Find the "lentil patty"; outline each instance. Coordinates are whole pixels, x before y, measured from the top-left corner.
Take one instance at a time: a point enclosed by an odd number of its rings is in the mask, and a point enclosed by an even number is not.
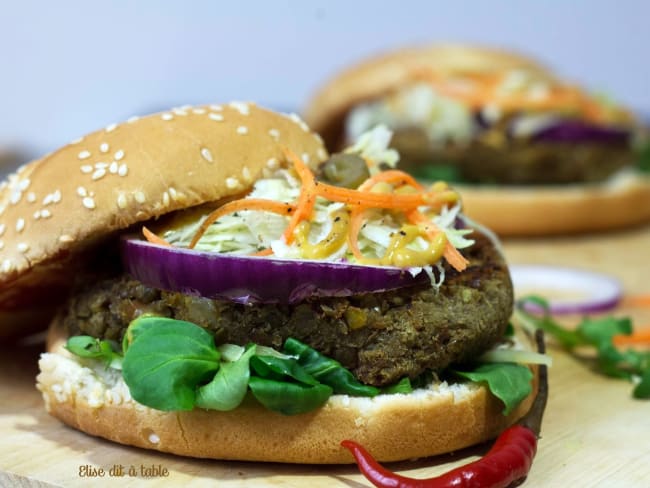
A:
[[[411,287],[389,292],[353,296],[342,298],[312,299],[293,305],[244,305],[169,292],[148,287],[125,275],[82,286],[69,304],[64,322],[71,335],[88,334],[94,337],[121,340],[127,326],[132,319],[145,312],[194,322],[213,333],[217,342],[243,344],[250,342],[280,348],[287,337],[293,337],[339,361],[364,383],[380,386],[391,384],[406,376],[413,378],[428,370],[438,372],[450,365],[470,361],[499,340],[505,331],[513,306],[513,290],[506,264],[494,245],[484,236],[474,232],[475,245],[463,251],[471,264],[461,274],[446,266],[444,284],[437,290],[430,286]]]

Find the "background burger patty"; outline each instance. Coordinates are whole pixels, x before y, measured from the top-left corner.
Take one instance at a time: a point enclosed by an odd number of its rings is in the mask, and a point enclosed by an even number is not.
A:
[[[476,244],[463,252],[471,264],[461,274],[448,267],[444,284],[439,290],[426,286],[407,288],[389,292],[338,298],[308,300],[295,305],[244,305],[162,291],[146,286],[126,276],[106,280],[82,287],[69,304],[64,322],[72,335],[87,334],[101,338],[121,340],[126,327],[133,318],[146,312],[193,322],[211,331],[219,343],[229,342],[243,345],[250,342],[280,348],[286,338],[293,337],[336,359],[352,371],[364,383],[381,386],[393,383],[405,376],[413,378],[428,370],[439,371],[451,364],[469,361],[498,341],[505,331],[513,306],[512,286],[506,265],[496,249],[484,236],[475,233]]]

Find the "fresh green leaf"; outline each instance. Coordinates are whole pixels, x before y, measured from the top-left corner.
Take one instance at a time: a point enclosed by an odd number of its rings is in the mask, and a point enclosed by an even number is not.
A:
[[[408,394],[413,392],[413,387],[409,378],[405,377],[396,383],[388,386],[382,389],[380,393],[387,394]]]
[[[116,361],[119,362],[120,356],[115,350],[117,346],[110,341],[97,339],[90,336],[73,336],[68,339],[65,348],[78,357],[99,359],[105,362],[109,366]]]
[[[264,406],[270,410],[287,415],[293,415],[308,412],[320,407],[329,399],[333,392],[332,388],[323,384],[307,385],[251,376],[249,382],[249,386],[256,399]]]
[[[650,399],[650,368],[645,369],[645,370],[640,378],[640,382],[636,385],[633,391],[633,397],[641,399]]]
[[[250,370],[249,363],[250,359],[256,352],[256,346],[252,345],[234,361],[222,361],[219,369],[213,380],[209,383],[198,388],[196,399],[196,406],[202,408],[226,411],[234,409],[241,404],[247,392],[250,375]]]
[[[211,335],[200,327],[189,322],[151,317],[145,320],[150,321],[140,329],[125,353],[123,364],[123,377],[129,387],[132,397],[138,402],[156,409],[165,411],[182,410],[190,410],[194,407],[197,386],[212,379],[219,367],[219,355]]]
[[[156,316],[151,314],[144,314],[131,321],[123,337],[122,344],[122,351],[124,355],[132,342],[142,333],[151,328],[157,327],[161,324],[177,322],[174,319]]]
[[[531,332],[538,328],[543,330],[563,347],[572,353],[578,347],[582,352],[580,358],[589,357],[583,353],[585,348],[593,348],[595,364],[599,372],[612,377],[630,380],[640,377],[640,381],[634,389],[633,394],[635,398],[650,398],[650,352],[631,349],[623,350],[616,347],[614,343],[614,337],[618,335],[629,335],[633,333],[633,327],[630,318],[602,317],[584,317],[575,328],[568,328],[556,322],[550,314],[546,301],[539,297],[527,297],[518,303],[514,316],[519,323]],[[544,313],[540,316],[526,312],[524,308],[526,303],[533,303],[541,307]]]
[[[340,363],[319,353],[319,352],[295,339],[289,338],[284,345],[284,352],[297,356],[297,361],[304,369],[309,374],[322,383],[326,384],[333,388],[334,392],[338,394],[348,394],[354,396],[375,396],[381,392],[378,388],[360,383],[349,370],[345,369]]]
[[[481,365],[471,371],[453,371],[458,375],[476,382],[482,382],[486,383],[490,391],[504,403],[503,415],[507,415],[525,398],[531,393],[532,389],[531,383],[533,376],[531,370],[527,367],[522,365],[511,363],[490,363]]]
[[[274,356],[253,356],[250,362],[252,369],[258,376],[279,381],[285,381],[289,378],[306,385],[316,385],[320,383],[312,376],[305,371],[294,358],[285,359]]]

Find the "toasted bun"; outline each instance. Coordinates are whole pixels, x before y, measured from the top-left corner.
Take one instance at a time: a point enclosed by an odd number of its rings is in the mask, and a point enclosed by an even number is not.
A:
[[[269,167],[284,162],[283,147],[288,148],[313,165],[328,157],[320,138],[295,115],[285,116],[244,103],[233,102],[222,106],[187,107],[128,121],[90,134],[41,159],[23,166],[0,186],[0,312],[12,312],[43,306],[45,291],[63,289],[69,282],[78,256],[86,247],[116,231],[170,212],[217,200],[243,192]],[[16,332],[14,327],[0,336]],[[52,314],[46,314],[48,323]]]
[[[348,111],[360,102],[376,98],[414,81],[423,68],[435,67],[438,73],[447,74],[499,72],[514,69],[523,69],[537,74],[544,79],[553,80],[550,72],[543,66],[530,58],[514,52],[477,46],[457,44],[437,44],[398,50],[378,55],[344,70],[324,84],[307,104],[304,111],[304,116],[311,128],[321,134],[330,148],[338,141],[343,130],[343,120]]]
[[[487,185],[457,186],[463,199],[464,213],[502,236],[534,236],[594,232],[629,227],[650,221],[650,177],[635,173],[623,173],[603,184],[582,184],[546,186],[498,187]]]
[[[59,323],[55,322],[50,330],[48,353],[41,355],[37,388],[42,392],[48,411],[65,423],[84,432],[120,443],[187,456],[218,459],[300,463],[352,463],[353,457],[339,445],[341,440],[352,439],[362,444],[381,461],[393,461],[425,457],[457,450],[492,438],[527,412],[538,388],[508,416],[502,416],[503,405],[483,387],[475,384],[451,385],[444,383],[406,395],[382,395],[373,399],[334,395],[322,408],[307,414],[286,416],[268,411],[250,398],[234,411],[222,412],[197,409],[187,412],[160,412],[134,402],[119,372],[99,366],[84,365],[62,348],[64,336]]]

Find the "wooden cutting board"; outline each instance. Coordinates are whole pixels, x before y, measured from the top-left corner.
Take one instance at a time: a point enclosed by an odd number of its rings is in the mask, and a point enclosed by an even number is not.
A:
[[[19,347],[0,347],[0,487],[64,487],[217,486],[222,487],[251,486],[270,487],[283,486],[296,487],[371,486],[353,466],[307,466],[195,460],[121,446],[71,430],[46,414],[39,394],[34,387],[37,359],[43,344],[37,342]],[[550,348],[554,363],[550,371],[550,395],[537,456],[525,487],[599,486],[650,487],[650,401],[634,400],[631,396],[632,385],[624,381],[607,378],[590,371],[585,364],[561,351]],[[609,273],[622,281],[628,294],[650,293],[650,227],[599,236],[508,241],[504,243],[506,255],[512,264],[535,263],[572,266]],[[394,463],[390,467],[412,477],[429,477],[476,458],[486,451],[486,445],[449,455],[413,462]],[[650,325],[650,310],[622,308],[615,313],[631,315],[637,326]]]

